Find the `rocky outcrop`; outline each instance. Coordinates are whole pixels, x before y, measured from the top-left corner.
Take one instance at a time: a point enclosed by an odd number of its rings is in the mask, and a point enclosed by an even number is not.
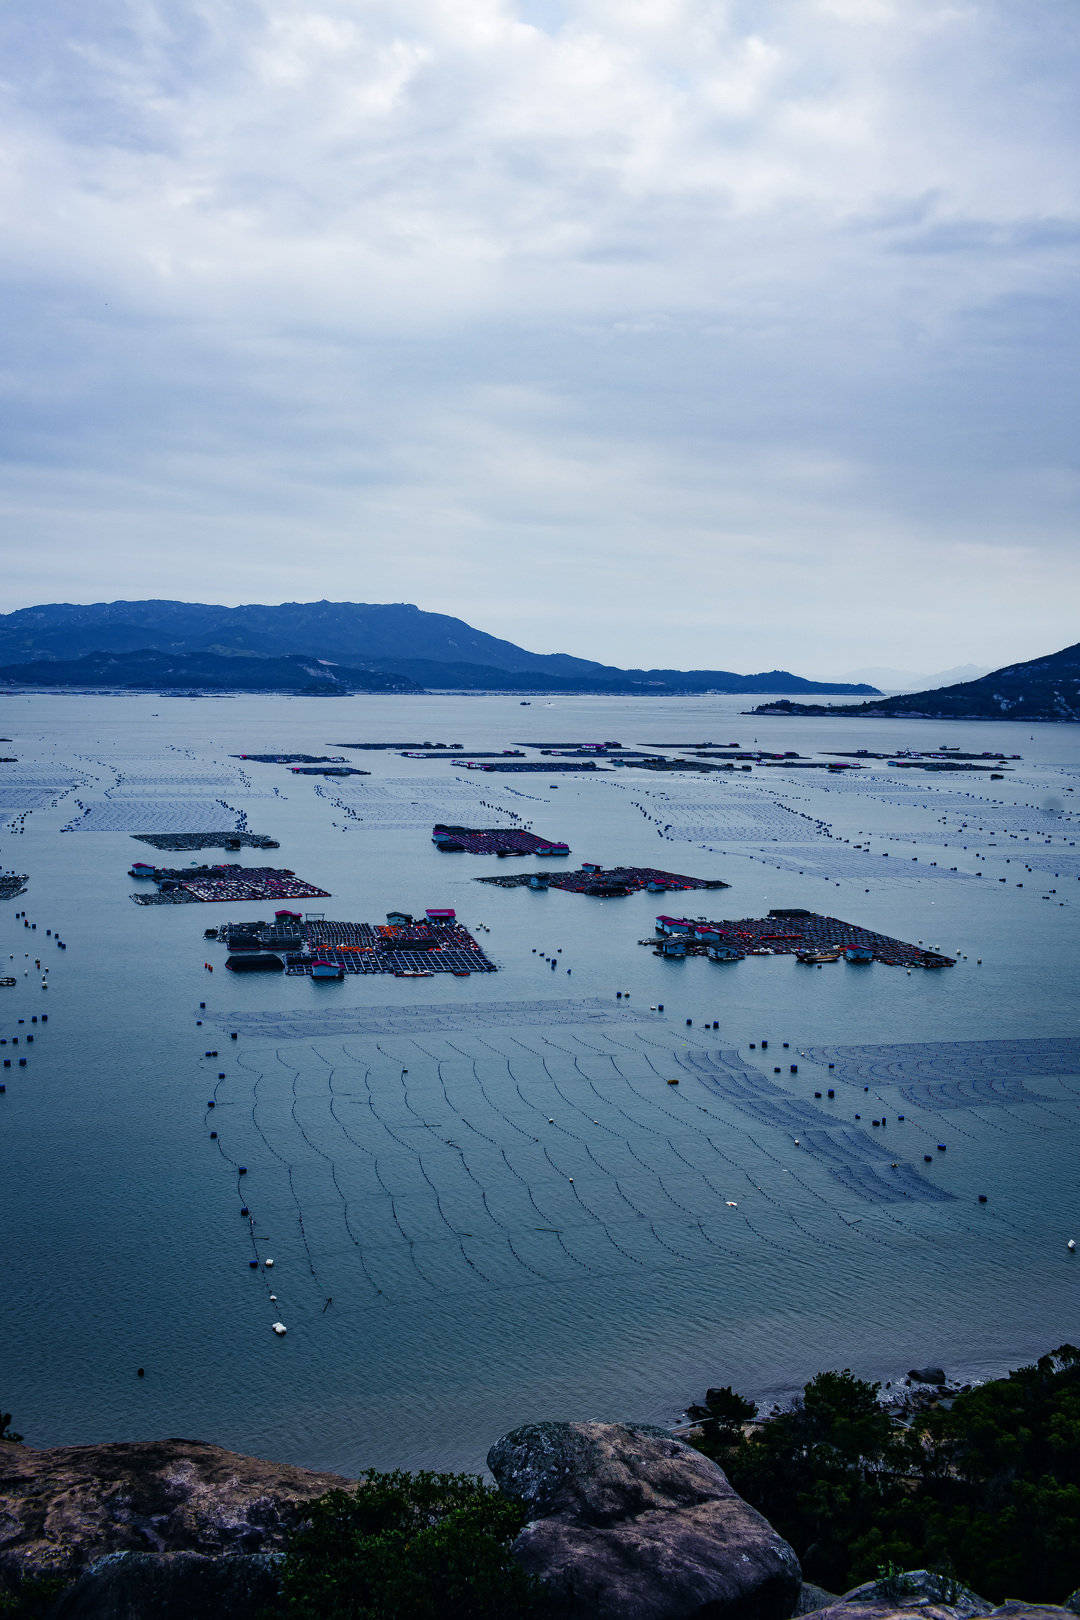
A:
[[[996,1608],[959,1583],[924,1570],[915,1570],[859,1586],[826,1606],[810,1611],[813,1620],[915,1620],[918,1616],[926,1620],[1000,1620],[1068,1620],[1070,1612],[1067,1608],[1010,1601]]]
[[[716,1465],[665,1431],[647,1426],[594,1422],[549,1422],[526,1425],[505,1436],[488,1452],[488,1464],[503,1493],[521,1500],[531,1517],[513,1547],[524,1569],[545,1581],[561,1620],[783,1620],[794,1612],[802,1579],[796,1553],[734,1490]]]
[[[0,1445],[0,1574],[12,1582],[43,1573],[73,1575],[109,1554],[121,1552],[186,1553],[233,1555],[271,1552],[281,1547],[290,1528],[302,1518],[305,1504],[331,1489],[348,1485],[344,1478],[244,1456],[213,1445],[176,1439],[37,1450],[19,1445]]]

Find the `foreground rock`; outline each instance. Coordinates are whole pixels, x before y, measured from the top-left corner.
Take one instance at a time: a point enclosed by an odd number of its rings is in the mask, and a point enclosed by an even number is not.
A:
[[[718,1466],[662,1430],[646,1426],[593,1422],[549,1422],[527,1425],[506,1435],[489,1452],[487,1462],[502,1492],[523,1502],[531,1517],[513,1548],[523,1567],[546,1582],[561,1620],[783,1620],[795,1610],[802,1578],[795,1551],[735,1492]]]
[[[931,1572],[916,1570],[859,1586],[828,1605],[809,1612],[813,1620],[914,1620],[918,1615],[927,1620],[973,1620],[988,1616],[993,1620],[1068,1620],[1070,1611],[1063,1607],[1033,1604],[1012,1600],[996,1608],[968,1589]]]
[[[308,1502],[331,1489],[349,1484],[344,1478],[244,1456],[215,1446],[182,1439],[35,1450],[18,1444],[0,1446],[0,1574],[11,1582],[39,1574],[74,1575],[109,1553],[125,1552],[237,1554],[267,1553],[279,1549]]]

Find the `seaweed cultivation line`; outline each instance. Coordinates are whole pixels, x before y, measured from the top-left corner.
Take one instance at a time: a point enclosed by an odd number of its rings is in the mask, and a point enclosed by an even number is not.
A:
[[[539,1140],[517,1124],[493,1101],[481,1078],[475,1057],[456,1046],[454,1042],[447,1039],[446,1044],[472,1064],[473,1073],[480,1091],[491,1110],[520,1135],[531,1141]]]
[[[332,1155],[328,1154],[314,1142],[302,1122],[297,1111],[299,1070],[292,1074],[291,1088],[292,1094],[291,1113],[295,1124],[311,1151],[326,1162],[330,1166],[331,1179],[341,1201],[343,1219],[346,1231],[356,1246],[362,1270],[376,1292],[380,1292],[369,1272],[361,1246],[353,1233],[349,1218],[348,1201],[338,1181],[336,1163]],[[332,1114],[332,1094],[333,1066],[313,1047],[313,1056],[326,1065],[329,1071],[327,1079]],[[301,1216],[301,1232],[307,1250],[307,1241]],[[279,1051],[275,1053],[277,1060],[287,1069]],[[309,1264],[315,1277],[313,1264],[308,1250]]]
[[[253,1083],[251,1117],[253,1126],[272,1157],[285,1167],[291,1195],[296,1209],[298,1227],[312,1277],[321,1288],[321,1281],[316,1270],[304,1227],[302,1209],[293,1182],[292,1163],[274,1148],[262,1127],[258,1117],[259,1089],[266,1074],[261,1069]],[[236,1065],[252,1072],[251,1066],[245,1063],[238,1053]],[[281,1063],[280,1055],[275,1053]]]
[[[558,1095],[567,1105],[582,1111],[580,1105],[573,1102],[563,1090],[549,1068],[545,1057],[528,1046],[517,1037],[510,1036],[514,1043],[539,1060]],[[595,1082],[579,1068],[579,1070],[594,1095],[602,1105],[609,1106],[608,1101],[598,1089]],[[614,1128],[590,1116],[584,1116],[591,1119],[592,1124],[621,1140],[620,1134]],[[630,1120],[630,1115],[623,1115]]]

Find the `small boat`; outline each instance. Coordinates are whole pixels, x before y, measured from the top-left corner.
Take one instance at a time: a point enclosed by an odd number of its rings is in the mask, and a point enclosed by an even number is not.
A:
[[[394,977],[416,979],[434,976],[433,970],[419,969],[399,969],[395,971]]]
[[[452,970],[452,976],[461,977],[471,977],[471,970],[459,969],[457,970]]]

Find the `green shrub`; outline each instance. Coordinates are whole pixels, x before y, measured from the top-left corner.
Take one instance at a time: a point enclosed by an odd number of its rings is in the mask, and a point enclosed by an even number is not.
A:
[[[465,1475],[367,1471],[355,1491],[333,1491],[312,1504],[308,1525],[291,1538],[282,1567],[282,1610],[289,1620],[512,1620],[538,1612],[539,1590],[510,1555],[510,1545],[525,1521],[524,1510],[476,1478]]]
[[[840,1592],[873,1578],[879,1569],[939,1569],[993,1601],[1022,1596],[1026,1601],[1059,1603],[1078,1583],[1080,1548],[1080,1350],[1067,1344],[1032,1365],[958,1395],[949,1410],[937,1407],[904,1427],[877,1406],[878,1385],[856,1379],[850,1371],[821,1373],[787,1409],[746,1436],[729,1424],[706,1424],[699,1446],[725,1468],[735,1488],[794,1545],[808,1579]]]

